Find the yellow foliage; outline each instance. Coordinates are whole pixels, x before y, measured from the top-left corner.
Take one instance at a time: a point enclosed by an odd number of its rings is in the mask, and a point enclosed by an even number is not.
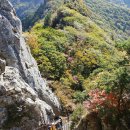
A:
[[[39,45],[37,41],[38,41],[37,35],[34,35],[36,34],[25,32],[27,33],[24,33],[25,38],[27,43],[31,49],[32,50],[40,48],[39,47]]]

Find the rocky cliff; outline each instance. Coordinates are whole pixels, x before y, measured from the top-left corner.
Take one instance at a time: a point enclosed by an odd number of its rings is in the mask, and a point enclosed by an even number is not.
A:
[[[24,129],[31,130],[36,129],[43,124],[48,122],[49,121],[53,118],[54,114],[58,114],[60,110],[60,105],[58,100],[56,97],[49,88],[46,83],[46,82],[41,76],[36,63],[30,52],[29,48],[26,44],[22,36],[21,22],[17,17],[14,9],[8,0],[0,0],[0,71],[0,124],[0,128],[3,129],[11,129],[16,130],[14,129],[26,130]]]

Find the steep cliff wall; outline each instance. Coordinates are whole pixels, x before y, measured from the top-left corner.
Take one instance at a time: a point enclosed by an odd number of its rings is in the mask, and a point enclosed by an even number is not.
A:
[[[0,0],[0,67],[1,71],[0,80],[0,128],[4,127],[10,129],[16,127],[20,129],[35,129],[46,122],[50,121],[50,119],[54,114],[55,112],[57,115],[60,110],[60,105],[58,100],[56,97],[48,87],[45,80],[43,79],[42,78],[39,71],[36,63],[30,52],[29,48],[26,44],[22,36],[21,22],[17,17],[14,9],[8,0]]]

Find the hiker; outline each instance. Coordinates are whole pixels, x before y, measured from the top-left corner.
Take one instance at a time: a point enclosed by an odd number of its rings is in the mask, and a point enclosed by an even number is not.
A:
[[[57,130],[62,130],[62,124],[63,126],[62,119],[61,117],[58,117],[56,118],[57,120],[56,126]]]
[[[57,116],[56,118],[55,116],[55,121],[59,121],[60,125],[62,126],[63,125],[62,120],[63,119],[59,116]]]
[[[56,130],[56,128],[55,123],[52,123],[51,130]]]
[[[48,129],[49,130],[51,130],[51,126],[49,124]]]

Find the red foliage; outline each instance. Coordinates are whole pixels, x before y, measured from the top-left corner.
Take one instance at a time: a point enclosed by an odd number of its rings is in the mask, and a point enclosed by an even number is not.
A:
[[[108,93],[104,91],[106,90],[102,90],[96,89],[95,90],[91,90],[88,95],[89,95],[89,100],[88,100],[84,102],[84,106],[89,110],[94,111],[98,111],[99,109],[106,108],[117,108],[118,106],[118,97],[112,92]]]

